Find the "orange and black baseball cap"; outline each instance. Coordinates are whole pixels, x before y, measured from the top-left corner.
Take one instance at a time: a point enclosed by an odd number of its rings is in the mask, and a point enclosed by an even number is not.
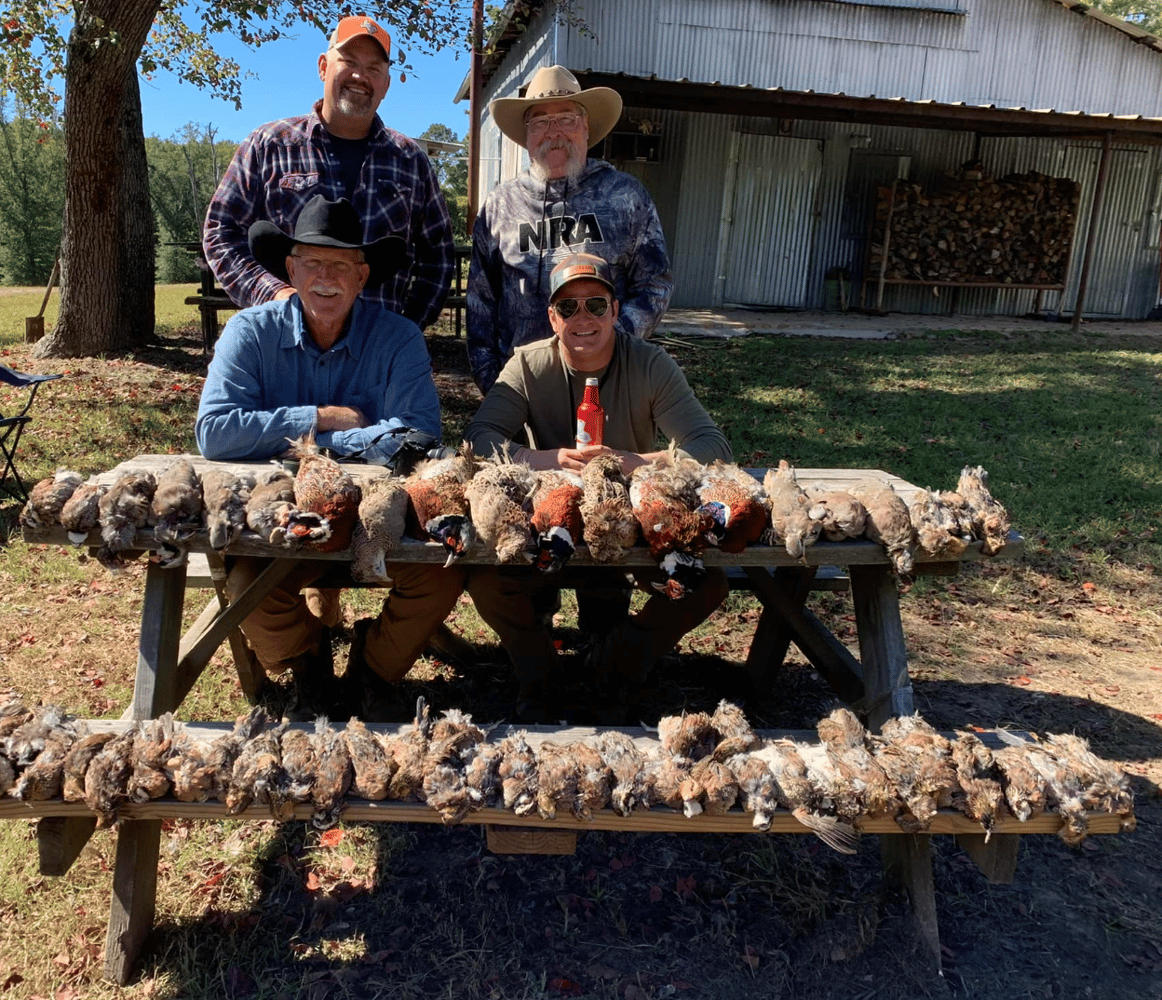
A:
[[[606,286],[610,292],[616,294],[608,263],[600,257],[591,254],[579,253],[565,258],[554,267],[550,276],[550,299],[554,298],[563,287],[574,280],[585,278],[594,280]]]
[[[375,21],[365,15],[357,15],[343,18],[330,37],[329,44],[329,49],[340,49],[357,37],[366,36],[370,37],[380,45],[384,52],[385,58],[390,61],[391,40],[389,33]]]

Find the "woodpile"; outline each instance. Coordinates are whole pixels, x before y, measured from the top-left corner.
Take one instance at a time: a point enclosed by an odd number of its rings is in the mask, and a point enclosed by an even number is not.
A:
[[[724,700],[713,713],[696,712],[660,718],[656,736],[635,738],[616,729],[566,742],[531,740],[528,731],[510,730],[498,739],[456,708],[433,717],[421,697],[413,724],[391,732],[373,730],[356,720],[335,728],[323,717],[310,729],[271,718],[259,706],[213,739],[200,736],[170,716],[139,722],[114,737],[95,721],[77,720],[53,705],[27,706],[15,698],[0,704],[0,796],[31,803],[55,799],[84,804],[104,827],[118,824],[122,806],[164,798],[185,802],[220,801],[230,816],[258,806],[280,821],[292,818],[298,805],[311,807],[313,825],[323,829],[338,823],[349,800],[422,802],[449,825],[483,809],[509,810],[519,816],[570,816],[587,822],[604,809],[625,817],[636,809],[667,808],[689,817],[742,811],[756,830],[769,830],[779,813],[789,814],[835,850],[854,854],[861,819],[890,820],[902,833],[924,832],[941,810],[960,812],[989,835],[1001,819],[1025,822],[1044,813],[1060,816],[1059,837],[1074,845],[1088,835],[1090,814],[1117,816],[1121,830],[1134,829],[1133,793],[1122,769],[1094,755],[1085,740],[1067,734],[1035,740],[998,731],[1004,746],[992,751],[975,733],[941,734],[917,715],[889,719],[878,733],[869,733],[850,710],[839,708],[816,724],[817,740],[755,733],[738,707]]]
[[[998,178],[964,179],[951,175],[929,191],[916,184],[897,182],[893,199],[891,187],[878,187],[874,226],[869,253],[869,277],[877,277],[883,264],[885,282],[971,283],[1058,287],[1065,284],[1081,189],[1076,181],[1031,172]],[[890,228],[884,232],[891,204]],[[888,259],[883,263],[885,241]]]

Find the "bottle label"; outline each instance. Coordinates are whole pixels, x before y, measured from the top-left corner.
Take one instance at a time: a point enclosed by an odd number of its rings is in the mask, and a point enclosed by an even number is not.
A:
[[[580,417],[577,419],[576,440],[577,447],[583,447],[588,445],[592,442],[592,438],[587,429],[585,420]]]

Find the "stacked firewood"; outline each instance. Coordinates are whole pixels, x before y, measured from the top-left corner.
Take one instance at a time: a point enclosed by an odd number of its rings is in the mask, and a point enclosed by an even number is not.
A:
[[[64,469],[35,485],[20,520],[30,530],[62,525],[76,544],[86,544],[93,530],[100,530],[99,558],[112,569],[140,550],[152,550],[165,566],[179,565],[194,538],[225,551],[247,531],[276,550],[351,551],[353,579],[364,583],[387,582],[385,564],[405,537],[443,545],[449,562],[473,551],[506,564],[531,565],[548,574],[560,570],[583,540],[596,563],[623,562],[632,546],[642,541],[665,574],[664,593],[680,599],[706,572],[699,555],[712,546],[736,555],[752,545],[780,546],[800,561],[815,542],[868,538],[882,545],[898,574],[911,574],[918,549],[938,558],[956,558],[974,541],[988,557],[1004,548],[1010,527],[1007,512],[991,495],[983,467],[965,467],[955,490],[919,492],[909,507],[888,482],[868,479],[843,492],[799,483],[794,468],[784,460],[759,479],[740,467],[719,462],[704,465],[671,450],[625,476],[615,456],[601,456],[580,476],[561,471],[539,472],[505,459],[482,461],[465,444],[455,456],[430,461],[405,479],[385,475],[361,487],[340,464],[315,452],[305,452],[295,473],[273,466],[255,479],[235,475],[217,464],[200,476],[184,457],[159,473],[127,471],[107,486]]]
[[[1070,178],[1056,178],[1035,172],[965,181],[951,178],[932,191],[915,184],[898,182],[893,202],[890,187],[877,189],[876,225],[870,250],[870,275],[878,275],[884,255],[885,221],[892,205],[885,278],[890,281],[909,281],[1057,286],[1065,282],[1079,202],[1080,186]]]
[[[915,715],[893,719],[872,735],[848,709],[838,709],[817,724],[818,743],[756,735],[739,707],[723,700],[716,710],[661,718],[655,738],[635,740],[620,730],[604,731],[588,740],[530,742],[528,731],[510,730],[498,741],[458,709],[433,718],[421,697],[413,725],[389,734],[371,730],[356,719],[337,729],[321,717],[312,731],[273,720],[259,707],[237,720],[231,731],[207,741],[167,715],[115,734],[70,717],[54,706],[27,707],[16,699],[0,706],[0,793],[29,803],[53,799],[86,804],[103,827],[117,823],[122,806],[166,797],[186,802],[220,801],[231,816],[259,806],[280,821],[293,817],[297,806],[310,806],[313,824],[323,829],[338,822],[349,799],[413,802],[431,806],[448,825],[482,809],[507,809],[521,816],[569,816],[585,821],[607,808],[624,817],[637,809],[668,808],[690,816],[744,811],[758,830],[769,829],[777,815],[788,813],[838,851],[854,853],[860,819],[891,819],[904,833],[924,832],[940,810],[958,810],[990,834],[1001,817],[1025,821],[1046,812],[1061,816],[1060,837],[1074,845],[1087,835],[1090,812],[1117,815],[1122,829],[1134,828],[1133,795],[1125,773],[1092,753],[1085,740],[1065,734],[1034,742],[1010,735],[1004,748],[993,751],[968,731],[949,739]]]

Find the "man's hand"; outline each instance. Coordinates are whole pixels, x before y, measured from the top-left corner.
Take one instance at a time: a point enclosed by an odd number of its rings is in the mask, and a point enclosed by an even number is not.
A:
[[[562,448],[555,450],[533,450],[525,448],[519,449],[514,456],[515,460],[527,463],[534,470],[562,469],[579,473],[595,457],[602,454],[612,454],[621,459],[623,471],[628,475],[633,469],[646,463],[652,456],[646,456],[631,452],[612,449],[604,446],[592,445],[579,448]]]
[[[349,430],[369,426],[369,422],[359,409],[353,407],[331,406],[317,407],[317,432]]]

